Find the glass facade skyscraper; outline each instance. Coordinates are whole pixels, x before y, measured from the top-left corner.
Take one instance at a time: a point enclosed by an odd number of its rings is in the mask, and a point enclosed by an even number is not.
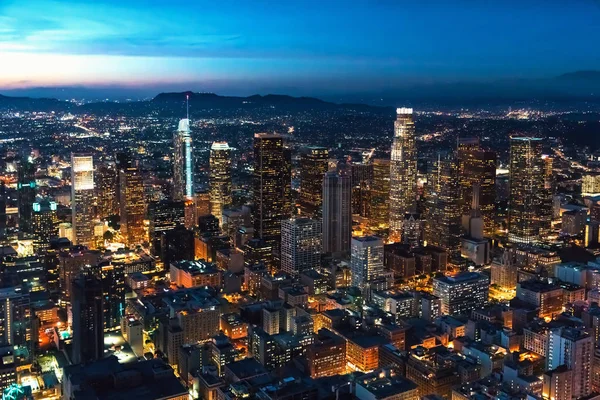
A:
[[[389,236],[391,241],[397,242],[401,240],[402,230],[402,224],[406,213],[414,211],[416,205],[417,187],[416,176],[417,178],[417,160],[415,130],[412,108],[397,108],[397,118],[394,125],[394,137],[391,152],[390,177],[389,231]]]
[[[93,156],[85,154],[77,154],[73,153],[71,157],[71,171],[72,207],[72,220],[73,236],[75,240],[75,244],[84,245],[89,247],[93,247],[94,240],[94,226],[93,222],[94,212],[94,195],[95,193]]]
[[[174,169],[173,184],[173,196],[175,200],[193,200],[194,194],[194,162],[193,147],[189,119],[183,119],[179,121],[178,129],[174,134],[174,156],[173,165]]]
[[[222,214],[224,207],[232,203],[231,149],[226,142],[214,142],[211,147],[209,163],[210,169],[209,175],[210,195],[210,204],[211,214],[218,218],[222,225]]]

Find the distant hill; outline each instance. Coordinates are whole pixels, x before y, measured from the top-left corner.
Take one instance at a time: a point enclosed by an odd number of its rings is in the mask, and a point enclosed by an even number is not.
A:
[[[360,104],[339,104],[308,97],[296,97],[284,95],[255,95],[246,97],[222,96],[212,93],[187,92],[160,93],[151,100],[147,101],[115,102],[93,102],[78,106],[73,103],[54,99],[23,97],[12,97],[0,95],[0,109],[12,109],[26,111],[78,111],[94,113],[127,113],[135,115],[141,115],[154,112],[162,116],[182,116],[185,111],[186,97],[189,97],[190,112],[192,115],[205,114],[215,110],[223,112],[267,108],[284,113],[294,112],[343,109],[348,110],[390,113],[394,109],[387,107],[379,107]]]
[[[565,81],[583,81],[596,82],[600,82],[600,71],[596,70],[587,70],[585,71],[577,71],[563,74],[558,76],[556,80]]]

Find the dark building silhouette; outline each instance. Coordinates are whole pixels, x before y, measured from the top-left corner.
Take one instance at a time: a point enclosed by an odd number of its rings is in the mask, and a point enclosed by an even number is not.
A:
[[[104,325],[103,320],[104,306],[102,284],[100,280],[95,276],[82,274],[72,281],[71,299],[73,319],[73,333],[72,362],[75,364],[83,362],[93,361],[102,358],[104,346]]]
[[[158,255],[160,251],[160,236],[163,231],[171,230],[180,225],[184,225],[185,221],[185,205],[183,201],[175,201],[165,200],[158,202],[151,202],[148,207],[149,223],[149,239],[153,255]]]
[[[20,233],[23,234],[31,233],[32,227],[32,220],[33,210],[32,206],[35,201],[36,193],[35,170],[34,164],[29,159],[25,159],[20,162],[19,166],[17,188],[18,195],[19,229]]]
[[[180,225],[171,230],[161,232],[160,237],[160,257],[164,264],[167,266],[174,262],[184,260],[195,260],[195,243],[194,232]]]

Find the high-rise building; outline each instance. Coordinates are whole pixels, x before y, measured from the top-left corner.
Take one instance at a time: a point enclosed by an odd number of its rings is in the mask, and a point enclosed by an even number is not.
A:
[[[390,160],[384,159],[375,159],[372,161],[373,169],[373,177],[371,187],[370,199],[371,203],[370,208],[370,224],[373,229],[385,229],[389,223],[389,215],[390,177]]]
[[[553,170],[553,158],[547,155],[542,155],[543,165],[543,176],[544,182],[543,189],[538,194],[540,205],[540,229],[539,234],[542,239],[551,233],[552,228],[553,210],[554,192],[555,184]]]
[[[316,217],[321,215],[322,201],[322,182],[324,174],[328,171],[329,153],[328,148],[322,147],[310,146],[302,149],[300,161],[300,170],[301,188],[299,201],[302,214],[311,217]]]
[[[119,211],[119,200],[117,194],[118,171],[114,162],[104,162],[99,165],[96,170],[96,193],[97,213],[100,218],[106,218],[113,215],[118,215]]]
[[[551,331],[549,335],[548,343],[548,368],[553,371],[563,365],[572,371],[571,382],[572,398],[580,398],[591,394],[591,378],[592,360],[594,352],[594,339],[592,335],[584,329],[572,328],[558,328]]]
[[[495,229],[495,214],[496,192],[495,185],[497,156],[495,152],[482,149],[477,138],[461,138],[458,142],[458,149],[457,153],[459,161],[459,171],[461,191],[462,215],[467,214],[470,210],[473,189],[472,188],[474,184],[479,184],[479,209],[484,222],[484,237],[493,237]]]
[[[450,155],[439,156],[429,182],[430,188],[428,192],[428,202],[426,222],[428,226],[425,235],[426,243],[445,248],[451,260],[456,260],[460,258],[461,238],[463,234],[459,177],[459,164],[457,158],[451,153]]]
[[[417,155],[416,148],[415,127],[413,119],[413,112],[412,108],[397,108],[397,118],[394,125],[394,136],[391,153],[390,174],[390,202],[389,207],[390,217],[389,221],[390,239],[395,242],[400,241],[402,232],[402,223],[406,213],[415,211],[417,192],[417,184],[416,180],[417,172]]]
[[[36,193],[35,166],[31,159],[24,159],[19,163],[18,170],[18,180],[17,185],[19,221],[19,232],[22,234],[31,234],[32,225],[32,205],[35,201]]]
[[[506,290],[515,290],[517,285],[518,265],[516,262],[514,253],[511,249],[506,249],[503,254],[501,260],[494,261],[491,265],[491,284],[497,285]]]
[[[510,188],[508,234],[509,241],[516,243],[530,244],[540,240],[540,223],[542,211],[542,196],[545,186],[545,165],[542,155],[542,139],[530,137],[511,137],[510,160]]]
[[[29,294],[24,292],[21,287],[12,287],[0,289],[0,347],[5,348],[10,347],[14,352],[15,358],[21,361],[31,361],[33,356],[35,331],[32,325],[32,314],[30,298]]]
[[[57,203],[48,199],[44,199],[39,202],[32,203],[33,216],[32,214],[32,232],[34,236],[34,246],[36,251],[43,250],[48,247],[51,239],[57,236],[59,231],[58,227],[57,208]]]
[[[165,200],[163,201],[150,203],[148,207],[149,225],[149,241],[153,255],[160,255],[160,232],[172,230],[179,225],[184,225],[185,221],[184,208],[185,206],[183,201],[173,201]]]
[[[330,171],[325,174],[322,187],[323,193],[323,251],[328,253],[339,254],[349,253],[350,249],[350,243],[352,231],[352,214],[351,199],[352,191],[351,180],[348,175]]]
[[[187,118],[179,121],[178,129],[174,133],[174,158],[173,162],[174,170],[173,186],[174,193],[173,198],[176,200],[193,200],[194,192],[194,162],[193,147],[190,126],[190,122]]]
[[[75,240],[75,244],[84,245],[92,248],[94,244],[94,209],[93,211],[95,189],[94,180],[94,172],[93,157],[90,155],[73,153],[71,156],[71,179],[72,199],[71,203],[72,209],[72,222],[73,236]]]
[[[489,278],[485,275],[473,272],[462,272],[455,276],[446,276],[438,277],[433,279],[433,294],[441,300],[441,315],[458,315],[462,314],[469,315],[472,310],[481,308],[488,302],[489,284]]]
[[[7,220],[6,205],[7,207],[6,200],[6,187],[4,181],[0,181],[0,240],[6,238],[7,234]]]
[[[72,281],[71,305],[72,304],[73,323],[72,327],[73,333],[72,360],[73,364],[97,360],[103,357],[104,351],[104,325],[103,320],[104,306],[102,284],[99,279],[91,275],[85,275],[83,274]]]
[[[305,218],[285,219],[281,223],[281,270],[293,276],[298,276],[306,270],[315,269],[320,267],[322,248],[322,225],[321,220]]]
[[[572,384],[573,380],[572,375],[572,371],[565,366],[567,365],[562,365],[557,368],[546,372],[543,375],[543,388],[542,392],[543,398],[558,400],[572,400]]]
[[[373,180],[373,175],[374,169],[372,164],[368,162],[355,162],[350,165],[350,169],[352,181],[352,214],[358,216],[366,218],[370,217],[371,190],[370,191]]]
[[[254,168],[253,185],[254,207],[254,228],[255,236],[264,240],[274,245],[274,252],[278,253],[281,230],[281,221],[289,217],[291,209],[290,205],[291,185],[291,153],[284,146],[283,137],[277,134],[257,133],[254,137]]]
[[[367,236],[363,237],[353,237],[351,243],[351,258],[352,286],[358,287],[362,289],[365,288],[368,282],[380,277],[384,269],[384,247],[382,239],[374,236]]]
[[[211,214],[218,218],[222,225],[222,214],[224,207],[232,203],[231,150],[227,142],[214,142],[211,147],[209,163],[210,169],[209,177],[210,193],[210,208]]]
[[[346,366],[346,343],[344,339],[324,327],[317,332],[314,343],[309,346],[307,353],[307,357],[311,378],[319,378],[336,375],[344,375]]]
[[[144,220],[146,213],[146,205],[144,195],[144,190],[143,179],[140,170],[134,165],[119,170],[120,196],[120,214],[121,232],[124,237],[127,244],[132,245],[142,242],[146,240],[146,234],[144,224]]]

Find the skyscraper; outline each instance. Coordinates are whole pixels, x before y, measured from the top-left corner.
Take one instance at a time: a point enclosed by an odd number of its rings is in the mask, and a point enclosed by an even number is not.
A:
[[[19,232],[22,234],[31,234],[32,225],[32,206],[35,201],[36,193],[35,170],[35,166],[30,158],[21,160],[19,164],[17,188],[18,198],[19,224]]]
[[[94,244],[94,224],[93,219],[94,213],[93,209],[94,201],[94,175],[93,156],[86,154],[79,154],[73,153],[71,157],[71,168],[72,172],[71,177],[72,199],[72,222],[73,236],[76,244],[84,245],[92,248]]]
[[[461,237],[463,234],[459,177],[459,166],[457,158],[452,153],[444,156],[440,155],[428,180],[430,187],[428,191],[426,221],[427,225],[425,239],[429,243],[446,249],[450,258],[456,261],[460,258]]]
[[[416,203],[417,189],[416,179],[417,173],[417,160],[415,130],[412,108],[397,108],[397,118],[394,125],[394,137],[391,152],[390,175],[390,200],[389,209],[390,214],[389,218],[390,239],[395,242],[400,241],[402,232],[402,223],[406,213],[414,211]]]
[[[281,270],[293,276],[297,277],[306,270],[313,269],[320,267],[322,248],[322,225],[321,220],[304,218],[282,220],[281,225]]]
[[[73,321],[72,327],[73,333],[72,360],[73,364],[84,362],[97,360],[103,357],[104,345],[104,326],[103,319],[104,307],[102,285],[100,280],[96,276],[82,274],[73,280],[71,298]]]
[[[389,223],[390,174],[390,160],[384,159],[375,159],[372,161],[373,169],[373,177],[371,187],[370,202],[371,200],[370,211],[370,219],[372,228],[377,229],[383,229],[387,227]]]
[[[96,174],[96,193],[97,213],[99,218],[106,218],[112,215],[118,215],[119,211],[119,206],[117,192],[118,171],[114,162],[104,162],[97,167]]]
[[[509,213],[508,240],[514,243],[530,244],[539,240],[540,228],[540,222],[542,211],[542,193],[544,192],[545,178],[544,160],[542,158],[542,139],[530,137],[511,137],[510,160],[510,174],[509,178],[510,184]]]
[[[173,198],[176,200],[193,200],[194,192],[194,163],[193,148],[190,127],[190,122],[187,118],[179,121],[178,129],[174,134],[174,158],[173,162],[174,170],[174,193]]]
[[[136,166],[131,165],[123,168],[119,171],[120,195],[120,208],[121,232],[124,237],[127,244],[132,245],[142,242],[146,240],[146,234],[144,226],[144,220],[146,213],[146,205],[144,195],[144,187],[141,173]]]
[[[384,267],[384,247],[382,239],[374,236],[366,236],[364,237],[353,237],[351,243],[351,258],[352,286],[363,289],[371,281],[379,277],[383,273]]]
[[[184,208],[185,206],[183,201],[169,201],[167,200],[163,201],[150,203],[148,208],[149,224],[149,240],[153,255],[160,255],[160,236],[163,231],[168,231],[174,229],[179,225],[183,226],[185,222]]]
[[[39,202],[32,203],[33,216],[32,217],[32,232],[35,238],[34,241],[34,246],[36,251],[42,250],[47,248],[52,238],[58,236],[58,219],[56,211],[58,203],[44,199]]]
[[[564,365],[572,371],[571,378],[571,382],[572,398],[580,398],[591,394],[591,378],[592,360],[594,352],[594,337],[584,329],[572,328],[558,328],[551,331],[549,335],[548,344],[548,368],[554,370],[562,365]]]
[[[455,276],[447,276],[437,277],[433,279],[433,294],[441,300],[441,314],[446,315],[470,315],[471,310],[480,309],[488,302],[489,284],[489,278],[485,275],[473,272],[463,272]]]
[[[232,187],[231,164],[231,150],[226,142],[214,142],[211,147],[209,164],[210,168],[209,182],[210,188],[210,204],[211,214],[218,218],[222,225],[222,214],[224,206],[228,205],[232,203]]]
[[[328,149],[323,147],[310,146],[302,149],[300,163],[300,170],[301,188],[299,201],[302,214],[311,217],[321,216],[322,200],[322,182],[324,174],[328,171],[329,153]]]
[[[34,345],[33,338],[35,333],[32,325],[32,321],[30,295],[24,292],[21,287],[0,288],[0,347],[5,348],[10,347],[14,351],[16,356],[24,361],[31,360],[33,356]]]
[[[350,164],[350,168],[352,181],[352,214],[355,215],[366,218],[370,217],[370,196],[371,192],[370,191],[373,179],[373,164],[365,162],[355,162]]]
[[[463,215],[469,213],[471,206],[471,202],[473,190],[473,185],[479,184],[479,209],[484,222],[484,236],[492,238],[495,230],[495,212],[496,192],[495,185],[497,156],[495,152],[482,149],[477,138],[463,138],[458,140],[458,150],[457,152],[459,161],[462,210]]]
[[[4,181],[0,181],[0,240],[6,238],[7,234],[7,220],[6,205],[7,207],[6,200],[6,187]]]
[[[323,194],[323,251],[328,253],[339,254],[348,253],[350,250],[350,243],[352,231],[352,220],[351,199],[352,189],[350,176],[333,171],[325,173],[322,186]]]
[[[274,252],[278,253],[281,230],[281,221],[289,217],[290,210],[291,162],[289,150],[284,148],[283,137],[277,134],[257,133],[254,137],[254,165],[253,186],[254,208],[254,226],[255,236],[262,239],[274,245]]]

